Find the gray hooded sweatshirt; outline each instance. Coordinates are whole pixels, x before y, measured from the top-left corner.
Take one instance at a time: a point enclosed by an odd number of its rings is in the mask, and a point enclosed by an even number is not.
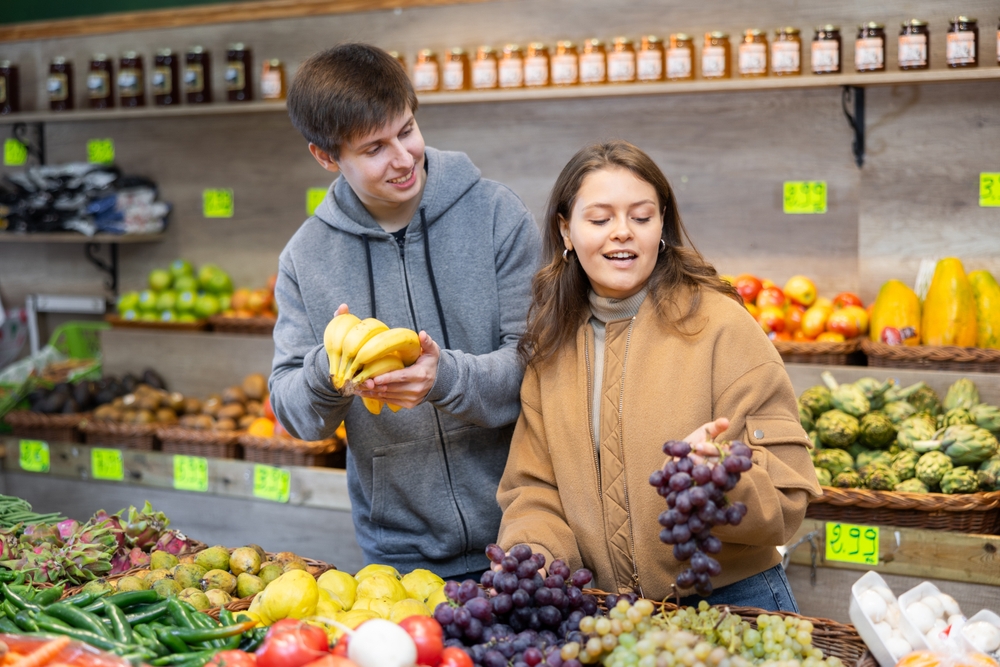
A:
[[[344,178],[338,178],[317,210],[296,233],[281,254],[275,294],[279,315],[274,331],[275,355],[270,383],[272,405],[277,418],[293,435],[310,441],[331,436],[343,419],[348,433],[347,476],[356,536],[367,562],[389,564],[404,572],[423,567],[445,577],[488,567],[484,547],[496,539],[501,515],[495,496],[519,410],[519,391],[524,371],[515,349],[525,327],[531,284],[540,253],[540,234],[528,209],[509,188],[484,178],[465,154],[425,148],[427,178],[420,206],[407,228],[402,246],[376,223]],[[436,381],[425,402],[414,409],[371,415],[358,397],[343,397],[332,387],[323,339],[324,329],[342,302],[359,318],[377,317],[390,326],[425,330],[442,348]]]

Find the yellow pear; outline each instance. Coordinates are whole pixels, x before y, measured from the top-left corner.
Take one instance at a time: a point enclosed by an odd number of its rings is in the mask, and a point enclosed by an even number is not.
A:
[[[409,597],[425,603],[429,596],[436,590],[444,585],[444,580],[437,575],[425,569],[416,569],[402,577],[401,582]]]
[[[427,617],[431,616],[431,612],[423,602],[409,598],[396,603],[392,606],[388,620],[398,624],[402,620],[411,616],[423,616]]]
[[[357,599],[366,598],[387,598],[395,602],[405,599],[407,597],[407,593],[401,582],[390,575],[383,572],[377,572],[366,577],[359,582],[356,594]]]
[[[355,576],[355,579],[359,582],[363,580],[366,577],[377,572],[381,572],[389,574],[398,580],[402,578],[397,570],[390,566],[378,564],[370,564],[361,569]]]
[[[343,603],[345,609],[350,609],[354,604],[356,597],[356,593],[358,582],[354,577],[345,572],[337,570],[329,570],[319,577],[317,582],[320,588],[325,589],[339,598]]]
[[[257,597],[264,597],[260,612],[264,616],[274,621],[290,618],[302,619],[315,613],[319,595],[319,588],[313,576],[307,572],[300,570],[290,570],[276,579],[261,593]]]

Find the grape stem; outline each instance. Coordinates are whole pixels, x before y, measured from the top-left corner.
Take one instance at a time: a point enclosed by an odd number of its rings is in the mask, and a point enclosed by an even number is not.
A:
[[[719,618],[718,622],[714,626],[713,630],[717,630],[721,624],[724,619],[731,614],[730,610],[727,605],[722,611]]]

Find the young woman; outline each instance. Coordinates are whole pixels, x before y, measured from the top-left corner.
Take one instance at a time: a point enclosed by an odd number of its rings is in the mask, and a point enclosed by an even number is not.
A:
[[[498,542],[505,549],[523,542],[550,559],[561,558],[572,568],[587,567],[595,574],[594,586],[609,593],[633,591],[653,600],[669,597],[677,575],[688,566],[672,558],[672,548],[659,540],[658,516],[667,506],[647,480],[664,463],[663,442],[682,438],[697,443],[696,452],[710,453],[706,439],[741,440],[752,448],[753,465],[727,497],[749,508],[740,526],[716,527],[713,532],[724,544],[717,558],[722,567],[709,602],[798,611],[775,548],[787,542],[801,524],[809,497],[820,493],[808,450],[810,443],[799,423],[795,394],[777,351],[726,283],[690,244],[668,181],[648,155],[626,141],[593,145],[578,152],[563,169],[550,196],[544,230],[543,267],[535,277],[527,331],[518,348],[528,364],[521,392],[522,408],[497,496],[503,512]],[[681,589],[686,603],[698,600],[691,589]]]

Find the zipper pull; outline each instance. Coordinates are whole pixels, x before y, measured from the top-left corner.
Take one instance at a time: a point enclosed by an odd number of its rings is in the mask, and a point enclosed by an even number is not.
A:
[[[632,576],[632,585],[634,591],[638,591],[639,597],[645,598],[640,582],[639,576],[636,569],[634,570]]]

